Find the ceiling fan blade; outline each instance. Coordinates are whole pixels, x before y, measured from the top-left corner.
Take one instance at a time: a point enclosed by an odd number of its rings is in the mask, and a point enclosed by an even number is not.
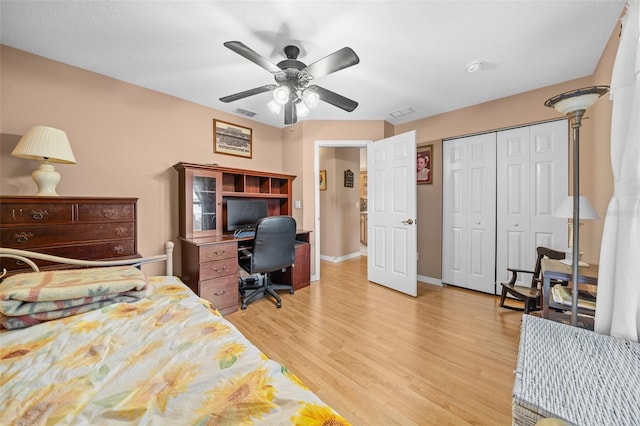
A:
[[[247,46],[243,43],[238,41],[229,41],[224,43],[224,47],[225,46],[235,52],[247,59],[255,63],[261,67],[272,73],[276,73],[282,71],[277,65],[273,64],[270,60],[256,52]]]
[[[322,101],[326,102],[344,110],[348,112],[351,112],[357,108],[358,102],[352,100],[327,89],[314,85],[310,85],[309,89],[316,91]]]
[[[290,101],[285,104],[284,117],[284,123],[285,125],[294,124],[297,122],[297,113],[294,102]]]
[[[271,85],[266,85],[255,88],[220,98],[219,100],[226,103],[232,102],[241,99],[258,94],[274,90],[278,86],[274,84],[269,84]]]
[[[359,58],[353,50],[349,47],[345,47],[307,66],[304,70],[310,74],[314,78],[318,78],[351,66],[355,65],[359,63]]]

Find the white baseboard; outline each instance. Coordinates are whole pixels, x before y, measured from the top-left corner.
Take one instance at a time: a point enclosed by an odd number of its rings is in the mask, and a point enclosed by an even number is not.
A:
[[[434,278],[420,275],[417,276],[417,281],[425,283],[439,286],[443,286],[441,279]]]
[[[322,260],[329,261],[334,263],[338,263],[343,261],[361,256],[361,252],[353,252],[355,253],[348,254],[344,256],[337,257],[333,256],[330,256],[320,255],[320,259]]]

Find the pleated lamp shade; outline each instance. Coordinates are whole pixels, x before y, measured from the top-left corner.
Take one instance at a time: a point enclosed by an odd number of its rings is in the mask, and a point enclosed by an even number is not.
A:
[[[72,164],[76,163],[69,141],[65,132],[55,128],[43,126],[34,126],[25,133],[10,155],[22,158],[38,160],[46,160],[57,163]]]

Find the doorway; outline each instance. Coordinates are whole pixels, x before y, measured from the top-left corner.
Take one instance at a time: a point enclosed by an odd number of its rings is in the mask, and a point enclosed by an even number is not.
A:
[[[320,279],[320,244],[321,240],[320,207],[320,186],[318,178],[314,186],[314,217],[315,219],[313,232],[315,236],[314,255],[312,261],[314,265],[314,274],[311,278],[312,282]],[[315,141],[314,154],[314,168],[315,176],[320,176],[320,148],[355,148],[366,149],[368,144],[372,142],[371,140],[334,140],[328,141]],[[359,174],[359,170],[353,171]],[[358,190],[358,188],[353,189]]]

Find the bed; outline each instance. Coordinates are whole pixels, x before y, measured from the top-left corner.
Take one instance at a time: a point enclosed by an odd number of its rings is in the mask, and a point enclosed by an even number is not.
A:
[[[72,270],[35,272],[6,277],[0,285],[0,299],[3,324],[13,329],[0,328],[0,424],[142,424],[165,425],[246,424],[349,424],[346,420],[324,403],[287,368],[268,358],[217,312],[209,302],[198,297],[170,272],[172,243],[168,243],[165,255],[131,261],[97,262],[70,261],[86,267]],[[138,265],[159,260],[167,261],[167,275],[146,277]],[[48,255],[0,248],[0,256],[19,258],[23,261]],[[84,304],[78,303],[75,287],[81,290],[92,289]],[[52,288],[63,302],[45,300],[44,294]],[[22,288],[32,299],[15,303]],[[113,287],[113,294],[134,299],[109,298],[105,289]],[[125,276],[127,280],[135,281],[135,285],[126,291]],[[76,309],[88,304],[94,309]],[[57,263],[69,259],[53,258]],[[42,311],[54,305],[57,309]]]

